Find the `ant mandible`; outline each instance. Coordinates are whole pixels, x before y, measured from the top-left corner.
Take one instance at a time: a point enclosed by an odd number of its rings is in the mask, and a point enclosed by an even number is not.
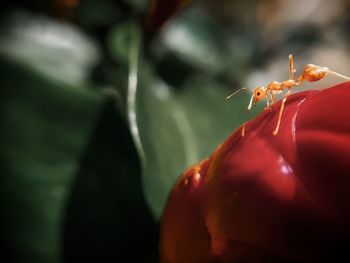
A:
[[[289,56],[289,79],[282,82],[273,81],[265,87],[264,86],[260,86],[253,90],[251,98],[248,107],[249,112],[254,104],[254,107],[261,99],[266,98],[267,104],[266,109],[275,103],[276,95],[286,90],[288,91],[283,96],[279,112],[276,126],[273,132],[272,131],[273,135],[277,135],[279,130],[280,125],[285,103],[288,97],[291,93],[293,87],[301,85],[304,81],[313,82],[318,81],[325,77],[328,74],[332,74],[350,81],[350,78],[333,71],[326,67],[322,67],[315,65],[311,64],[307,64],[304,68],[303,74],[298,77],[299,78],[294,79],[294,71],[295,73],[293,56],[291,53]],[[234,95],[243,90],[248,90],[244,87],[226,97],[226,100],[230,98]],[[245,122],[242,127],[242,137],[244,136],[245,130]]]

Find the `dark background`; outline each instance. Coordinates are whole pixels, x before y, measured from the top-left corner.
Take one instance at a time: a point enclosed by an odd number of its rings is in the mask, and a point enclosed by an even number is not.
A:
[[[172,185],[186,167],[208,156],[218,144],[245,121],[261,111],[263,104],[248,115],[246,111],[249,95],[242,92],[229,101],[224,98],[233,91],[243,86],[254,88],[274,80],[282,81],[288,77],[288,54],[294,53],[297,70],[309,63],[325,66],[346,75],[350,75],[349,46],[350,6],[348,1],[299,1],[263,0],[235,1],[231,0],[163,1],[130,0],[121,1],[103,0],[27,0],[6,2],[1,10],[0,41],[1,94],[0,99],[0,236],[1,258],[6,262],[158,262],[158,230],[161,214]],[[321,88],[338,83],[339,79],[331,77],[319,82],[305,85],[300,89]]]

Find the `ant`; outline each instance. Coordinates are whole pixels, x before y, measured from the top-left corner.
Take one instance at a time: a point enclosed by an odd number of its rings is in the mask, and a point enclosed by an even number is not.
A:
[[[282,82],[273,81],[265,87],[264,86],[260,86],[253,90],[251,98],[248,107],[249,112],[254,104],[254,107],[261,99],[266,98],[267,104],[265,110],[269,108],[270,106],[275,104],[276,94],[282,93],[283,91],[287,90],[282,99],[277,122],[276,126],[273,132],[272,131],[273,135],[277,135],[279,130],[281,119],[283,112],[285,103],[288,97],[291,93],[293,87],[301,85],[304,81],[313,82],[318,81],[325,77],[328,74],[332,74],[347,80],[350,80],[350,78],[333,71],[326,67],[322,67],[312,64],[307,64],[304,68],[303,74],[295,79],[293,75],[296,70],[294,68],[294,61],[293,56],[291,53],[289,56],[289,79]],[[248,90],[244,87],[226,97],[227,100],[239,92],[243,90]],[[242,128],[242,137],[244,136],[245,130],[245,122]]]

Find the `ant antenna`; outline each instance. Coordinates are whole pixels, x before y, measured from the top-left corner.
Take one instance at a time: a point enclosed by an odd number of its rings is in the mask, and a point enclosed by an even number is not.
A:
[[[350,78],[348,77],[333,71],[327,71],[328,74],[336,75],[337,76],[347,80],[350,80]]]
[[[238,93],[243,90],[247,90],[249,88],[243,87],[238,90],[234,92],[228,96],[227,95],[226,99],[230,99],[230,98]]]

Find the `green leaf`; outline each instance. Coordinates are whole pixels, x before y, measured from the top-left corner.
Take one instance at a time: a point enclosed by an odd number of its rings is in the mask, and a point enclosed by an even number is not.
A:
[[[224,101],[227,95],[222,87],[204,78],[190,81],[178,92],[173,91],[163,83],[153,79],[140,78],[137,100],[137,116],[139,131],[145,157],[144,167],[144,189],[147,200],[155,216],[159,218],[171,188],[176,180],[185,168],[209,156],[212,151],[231,133],[250,117],[246,112],[246,104],[249,99],[245,94],[238,95],[230,101]]]
[[[103,97],[87,91],[52,82],[18,65],[2,60],[1,65],[2,78],[0,107],[1,111],[0,123],[1,127],[0,135],[1,181],[0,186],[2,219],[1,226],[1,236],[7,247],[6,251],[13,262],[60,262],[61,229],[66,202],[85,147],[94,129],[100,110],[104,103]]]
[[[188,8],[182,12],[170,22],[162,32],[160,38],[160,42],[165,46],[164,48],[178,55],[182,60],[208,74],[214,74],[222,71],[227,64],[227,52],[229,51],[225,45],[225,38],[221,28],[207,15],[204,12],[197,8]]]
[[[157,227],[146,204],[142,191],[140,163],[129,132],[126,122],[117,111],[112,98],[104,107],[95,131],[88,144],[80,163],[80,167],[75,176],[75,181],[66,210],[66,217],[64,231],[64,262],[156,262],[158,252]]]
[[[140,163],[125,118],[118,110],[115,99],[115,91],[99,93],[87,88],[91,68],[96,62],[99,53],[95,45],[78,30],[68,25],[64,25],[45,18],[20,13],[10,17],[0,38],[0,69],[4,76],[1,83],[0,120],[0,162],[1,166],[0,199],[1,222],[0,227],[0,243],[3,254],[12,262],[156,262],[157,254],[157,228],[144,199],[142,191]]]
[[[22,65],[4,60],[0,60],[0,68],[4,75],[2,80],[0,106],[1,111],[0,152],[1,175],[0,188],[0,208],[2,216],[0,224],[0,238],[2,247],[9,262],[156,262],[157,254],[157,228],[142,194],[141,174],[139,160],[128,129],[126,120],[120,115],[113,99],[91,91],[56,82]]]
[[[228,90],[216,82],[204,76],[192,76],[176,91],[159,78],[149,62],[139,52],[140,46],[139,42],[140,34],[136,26],[130,32],[132,41],[129,51],[129,107],[128,107],[130,128],[142,159],[144,193],[154,216],[159,219],[171,188],[175,181],[186,167],[205,158],[232,132],[246,120],[250,117],[246,112],[247,103],[249,99],[247,94],[242,93],[236,96],[230,101],[224,101]]]
[[[250,69],[254,53],[258,48],[255,44],[255,39],[251,39],[251,33],[234,24],[230,25],[224,25],[215,20],[212,15],[201,8],[200,5],[190,5],[167,23],[160,33],[158,39],[152,43],[151,50],[153,55],[162,64],[162,68],[173,66],[167,57],[176,57],[183,66],[177,67],[162,73],[168,78],[178,77],[180,71],[185,71],[187,67],[198,71],[202,74],[212,78],[219,78],[230,83],[236,83],[244,81],[248,70]]]
[[[55,80],[71,85],[81,85],[86,83],[90,73],[91,68],[96,64],[99,57],[99,53],[97,48],[93,41],[72,25],[61,23],[43,16],[32,15],[24,12],[16,12],[8,15],[2,25],[5,28],[1,31],[0,38],[0,54],[27,66]]]

